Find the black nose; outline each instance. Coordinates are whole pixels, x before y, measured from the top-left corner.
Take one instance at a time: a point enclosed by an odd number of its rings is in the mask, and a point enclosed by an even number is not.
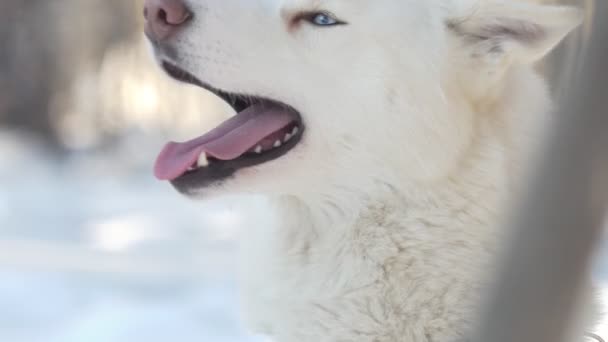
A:
[[[146,35],[151,39],[158,41],[163,41],[172,35],[177,31],[192,17],[192,13],[188,9],[182,0],[146,0],[144,7],[144,16],[146,20],[145,29]]]

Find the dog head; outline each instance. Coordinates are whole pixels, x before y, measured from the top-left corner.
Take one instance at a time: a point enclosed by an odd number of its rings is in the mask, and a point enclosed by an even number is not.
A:
[[[476,118],[496,98],[509,80],[512,70],[529,65],[541,58],[580,22],[580,12],[572,8],[536,5],[508,0],[374,0],[148,0],[146,4],[147,32],[160,65],[173,77],[210,90],[231,104],[237,115],[209,133],[189,142],[168,144],[157,160],[156,173],[159,178],[171,181],[181,192],[197,195],[249,192],[282,195],[313,196],[367,191],[378,184],[396,185],[405,182],[424,182],[444,177],[457,163],[475,138]]]

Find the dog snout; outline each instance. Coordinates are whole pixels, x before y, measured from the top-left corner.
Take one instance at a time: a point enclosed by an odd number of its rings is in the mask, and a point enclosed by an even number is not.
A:
[[[146,35],[151,39],[159,42],[167,39],[182,27],[188,20],[192,18],[192,14],[186,6],[183,0],[145,0],[144,9],[144,16],[146,21],[145,28]]]

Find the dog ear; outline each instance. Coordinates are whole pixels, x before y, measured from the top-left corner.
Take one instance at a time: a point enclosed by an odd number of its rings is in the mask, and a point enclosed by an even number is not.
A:
[[[582,23],[583,17],[583,11],[574,7],[542,5],[518,2],[514,0],[485,0],[477,2],[477,6],[467,14],[459,16],[448,21],[446,26],[467,46],[473,48],[473,56],[481,58],[487,58],[495,63],[532,63],[542,58],[548,53],[570,32]]]

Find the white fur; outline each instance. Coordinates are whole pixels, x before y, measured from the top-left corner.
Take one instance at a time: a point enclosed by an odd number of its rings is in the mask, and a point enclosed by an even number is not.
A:
[[[278,342],[368,341],[391,342],[451,341],[463,337],[473,322],[481,290],[491,269],[501,233],[497,228],[504,201],[513,192],[524,151],[550,104],[545,84],[530,65],[545,55],[581,20],[577,10],[520,3],[512,0],[187,0],[195,20],[173,40],[173,61],[219,89],[276,98],[301,111],[307,130],[301,145],[279,160],[239,171],[236,177],[217,186],[199,190],[202,196],[247,192],[264,194],[277,215],[271,220],[257,217],[244,231],[243,297],[246,316],[255,331],[273,336]],[[300,10],[328,10],[350,25],[319,29],[304,23],[289,29],[288,19]]]

